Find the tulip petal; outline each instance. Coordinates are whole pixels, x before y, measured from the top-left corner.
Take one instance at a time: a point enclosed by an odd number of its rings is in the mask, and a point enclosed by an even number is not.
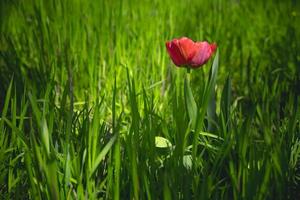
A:
[[[216,51],[217,47],[216,43],[213,43],[211,44],[210,45],[211,48],[212,54]]]
[[[194,42],[190,39],[186,37],[183,37],[178,40],[179,41],[179,45],[181,53],[184,58],[187,62],[190,62],[192,58],[193,58],[196,53],[198,48],[197,47],[195,43],[196,42]]]
[[[185,65],[186,63],[186,61],[182,55],[179,47],[179,43],[177,39],[174,40],[170,42],[166,42],[166,46],[168,53],[170,56],[175,65],[179,66],[181,65]]]
[[[216,48],[216,45],[214,44],[211,45],[207,42],[197,42],[196,44],[198,48],[196,53],[194,57],[192,59],[190,63],[191,66],[195,67],[203,65],[207,62],[214,52]]]

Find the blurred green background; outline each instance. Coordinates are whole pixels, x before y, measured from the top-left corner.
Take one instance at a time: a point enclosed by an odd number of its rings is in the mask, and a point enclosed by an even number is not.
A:
[[[298,1],[259,0],[186,0],[182,1],[166,0],[114,0],[110,1],[76,0],[1,0],[0,5],[0,108],[1,115],[0,128],[0,198],[20,199],[24,198],[119,199],[293,199],[299,198],[300,156],[299,106],[300,76],[300,5]],[[185,70],[176,67],[169,58],[165,46],[165,41],[185,36],[197,41],[217,42],[219,54],[219,61],[217,81],[208,108],[201,105],[205,84],[209,77],[211,61],[201,68],[192,71],[191,84],[195,99],[200,109],[207,111],[199,137],[194,142],[185,106],[183,90]],[[156,141],[158,136],[172,145],[158,148]],[[195,146],[199,147],[195,154],[198,160],[191,160],[189,156]],[[213,118],[209,113],[212,108],[214,113]]]

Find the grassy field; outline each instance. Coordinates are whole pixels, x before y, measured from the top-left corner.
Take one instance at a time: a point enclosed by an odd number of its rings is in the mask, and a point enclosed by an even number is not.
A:
[[[0,8],[0,199],[167,199],[300,199],[300,3],[295,0],[246,0],[177,0],[97,0],[1,0]],[[185,36],[197,41],[217,42],[218,50],[207,64],[187,75],[185,69],[176,67],[167,54],[165,41]]]

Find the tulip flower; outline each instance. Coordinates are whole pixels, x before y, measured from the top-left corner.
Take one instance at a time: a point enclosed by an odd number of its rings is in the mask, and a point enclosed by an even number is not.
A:
[[[174,64],[179,67],[184,67],[187,69],[187,73],[185,77],[184,88],[185,103],[186,105],[188,116],[190,120],[191,126],[191,130],[197,130],[197,124],[199,117],[203,118],[204,116],[203,112],[199,116],[199,110],[193,95],[190,83],[190,73],[191,69],[195,69],[200,67],[206,63],[211,57],[217,49],[217,45],[214,43],[211,44],[205,41],[195,42],[187,37],[183,37],[178,39],[174,39],[171,41],[166,42],[167,51]],[[218,56],[216,56],[216,61],[214,61],[213,68],[214,68],[211,80],[207,84],[209,88],[212,88],[213,82],[211,81],[215,80],[215,75],[218,64],[217,65],[218,60]],[[206,89],[203,91],[211,91],[212,89]],[[210,97],[210,94],[206,94],[205,97]]]
[[[217,46],[215,43],[209,44],[209,43],[205,41],[199,42],[195,42],[190,39],[186,37],[183,37],[179,39],[174,39],[171,41],[166,42],[166,46],[168,53],[172,60],[174,64],[178,66],[182,66],[190,68],[198,68],[205,64],[210,58],[216,50]]]

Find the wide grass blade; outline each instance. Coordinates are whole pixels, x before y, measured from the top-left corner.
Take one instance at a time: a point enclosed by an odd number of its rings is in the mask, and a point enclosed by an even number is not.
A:
[[[185,102],[187,110],[191,125],[193,131],[196,127],[197,117],[198,108],[193,95],[190,83],[190,73],[187,73],[184,82],[184,88]]]
[[[112,147],[117,137],[115,134],[110,140],[104,147],[96,158],[92,167],[90,171],[90,179],[95,172],[100,163],[104,158],[109,151]]]

